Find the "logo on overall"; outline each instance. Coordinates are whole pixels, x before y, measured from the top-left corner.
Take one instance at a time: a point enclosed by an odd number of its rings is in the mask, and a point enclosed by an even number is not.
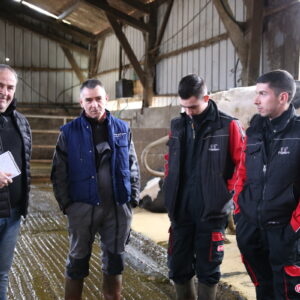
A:
[[[290,154],[289,149],[288,151],[288,147],[281,147],[279,152],[278,150],[278,154],[281,155],[286,155]]]
[[[211,144],[209,147],[208,151],[220,151],[219,147],[218,149],[218,144]]]
[[[298,293],[300,293],[300,284],[297,284],[295,287],[295,291]]]
[[[224,245],[219,245],[217,248],[218,253],[219,252],[223,252],[224,250]]]

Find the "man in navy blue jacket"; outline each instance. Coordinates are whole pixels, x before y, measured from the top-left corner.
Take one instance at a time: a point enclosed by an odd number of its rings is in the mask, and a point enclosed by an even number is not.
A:
[[[124,266],[124,249],[129,236],[132,216],[131,206],[136,206],[139,200],[140,177],[137,159],[129,128],[127,123],[112,116],[106,108],[108,98],[102,83],[96,79],[90,79],[83,83],[80,90],[80,103],[83,111],[80,117],[61,127],[61,132],[58,140],[54,157],[51,177],[56,198],[61,208],[68,218],[68,223],[70,246],[66,267],[65,294],[65,299],[81,299],[84,277],[89,275],[89,261],[96,232],[100,234],[102,257],[103,285],[104,299],[121,299],[122,273]]]

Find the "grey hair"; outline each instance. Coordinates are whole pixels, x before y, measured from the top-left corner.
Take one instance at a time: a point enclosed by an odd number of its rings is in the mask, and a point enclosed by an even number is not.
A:
[[[18,81],[18,77],[17,73],[11,66],[4,64],[0,64],[0,71],[6,70],[6,69],[11,71],[15,77],[17,83]]]

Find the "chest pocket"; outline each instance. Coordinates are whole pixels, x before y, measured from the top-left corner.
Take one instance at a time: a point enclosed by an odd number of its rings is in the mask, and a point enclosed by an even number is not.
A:
[[[174,163],[179,165],[180,157],[180,141],[178,137],[173,137],[171,136],[168,141],[167,144],[167,145],[169,148],[169,161],[168,159],[169,169],[171,165],[172,168],[174,164]]]
[[[115,143],[117,147],[128,147],[128,138],[126,133],[122,134],[117,134],[115,137]]]
[[[223,177],[224,172],[227,161],[228,136],[229,135],[222,134],[216,135],[207,137],[202,140],[203,145],[198,146],[199,151],[198,154],[199,157],[203,156],[199,163],[200,163],[199,168],[206,166],[208,172],[216,173]],[[202,155],[203,152],[206,155]],[[203,151],[202,149],[203,146]]]
[[[254,182],[259,180],[263,174],[263,152],[262,143],[258,143],[256,144],[248,144],[246,150],[246,164],[247,180],[250,181]]]
[[[300,140],[285,139],[287,140],[278,140],[274,139],[274,149],[273,154],[271,158],[270,172],[277,172],[278,169],[281,172],[275,177],[274,175],[274,180],[276,180],[275,184],[283,185],[285,183],[298,180],[300,177],[300,158],[299,154],[300,150]]]
[[[129,168],[129,153],[128,149],[129,147],[128,142],[129,144],[127,133],[120,133],[115,135],[115,140],[116,160],[116,165],[120,167],[121,170],[128,170]]]

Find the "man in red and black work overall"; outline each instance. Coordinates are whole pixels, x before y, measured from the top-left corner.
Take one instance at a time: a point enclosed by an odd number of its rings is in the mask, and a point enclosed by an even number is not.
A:
[[[293,77],[287,71],[277,70],[262,75],[258,78],[256,86],[256,96],[254,101],[259,113],[253,117],[247,130],[246,165],[246,180],[244,188],[239,196],[235,211],[236,228],[238,245],[240,249],[245,266],[256,288],[257,300],[300,300],[300,204],[299,200],[300,194],[300,117],[295,114],[295,110],[291,102],[295,93],[295,83]]]
[[[216,105],[207,94],[207,88],[202,78],[193,74],[182,78],[179,84],[179,91],[180,103],[184,111],[180,117],[172,120],[170,137],[168,142],[169,152],[167,156],[166,175],[164,186],[165,202],[171,222],[169,246],[168,253],[169,277],[174,281],[178,300],[188,300],[196,299],[196,294],[193,277],[196,273],[198,280],[198,299],[209,300],[215,299],[218,282],[220,278],[220,265],[222,261],[224,252],[224,244],[223,237],[228,215],[232,207],[232,197],[236,197],[242,188],[245,175],[243,160],[244,154],[245,139],[243,131],[236,119],[219,111]]]

